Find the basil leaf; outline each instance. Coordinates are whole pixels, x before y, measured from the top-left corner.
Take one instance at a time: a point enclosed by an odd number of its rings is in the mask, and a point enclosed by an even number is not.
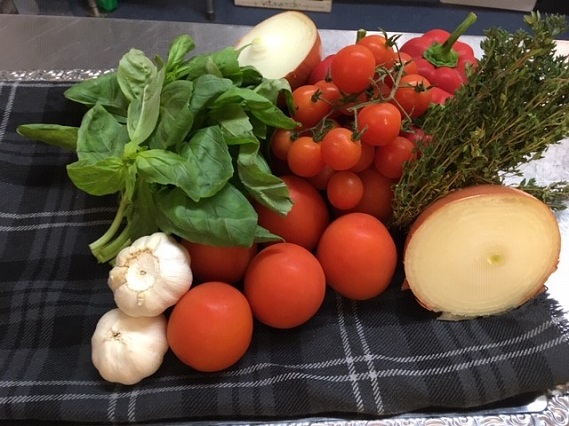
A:
[[[237,51],[232,47],[228,47],[215,52],[197,55],[193,57],[182,66],[178,67],[177,78],[184,78],[190,80],[194,80],[213,71],[217,75],[230,79],[234,83],[239,84],[242,79],[242,75],[239,64]]]
[[[294,120],[287,116],[274,104],[268,99],[252,90],[233,86],[232,88],[219,95],[211,105],[211,109],[214,110],[228,104],[240,103],[245,109],[251,112],[254,116],[267,125],[278,128],[291,129],[296,128],[297,124]]]
[[[160,113],[160,98],[165,72],[164,68],[161,68],[156,75],[149,79],[142,92],[142,96],[133,99],[128,109],[127,122],[127,127],[130,138],[133,143],[139,144],[146,140],[154,130]]]
[[[254,67],[250,66],[241,66],[242,77],[242,81],[240,85],[242,87],[255,87],[262,83],[263,79],[264,79],[260,72]]]
[[[233,141],[241,139],[248,141],[250,137],[254,137],[252,132],[253,128],[249,117],[239,104],[228,104],[211,111],[210,118],[221,126],[227,136]],[[231,142],[233,145],[235,142]]]
[[[157,149],[142,151],[136,156],[136,167],[139,174],[147,183],[156,183],[164,185],[173,185],[182,189],[190,197],[197,202],[201,197],[197,184],[199,179],[197,171],[193,168],[193,164],[178,154],[168,151]]]
[[[194,80],[194,86],[192,95],[190,101],[190,110],[195,114],[196,114],[204,110],[206,106],[212,102],[220,95],[233,87],[231,80],[220,78],[210,74],[206,74]]]
[[[157,68],[151,60],[141,51],[137,49],[132,49],[120,59],[117,71],[117,80],[120,87],[126,98],[131,102],[135,99],[141,97],[147,85],[156,78],[158,72]]]
[[[292,92],[290,84],[286,79],[282,78],[283,79],[265,79],[255,88],[255,92],[270,100],[271,103],[276,105],[278,101],[280,95],[284,92]]]
[[[77,155],[80,160],[88,160],[95,163],[108,157],[120,157],[123,151],[125,145],[129,139],[125,126],[120,124],[102,105],[96,103],[84,116],[78,130],[77,141]]]
[[[72,182],[80,189],[92,195],[101,196],[115,193],[123,189],[125,185],[125,179],[128,168],[120,158],[116,157],[109,157],[94,163],[87,160],[79,160],[71,164],[67,165],[67,172]]]
[[[278,177],[273,175],[268,165],[259,153],[259,144],[249,143],[240,145],[237,161],[237,169],[241,182],[248,192],[260,203],[269,208],[282,214],[288,213],[292,207],[293,203],[287,185]]]
[[[124,95],[118,83],[117,72],[112,72],[95,78],[82,81],[73,85],[64,92],[64,96],[68,99],[91,107],[98,103],[105,107],[109,112],[115,115],[126,117],[128,105],[128,99]]]
[[[217,126],[213,126],[199,129],[192,137],[188,143],[183,145],[179,154],[190,162],[197,177],[196,182],[197,189],[201,197],[209,197],[215,194],[224,187],[233,175],[234,171],[231,155],[222,133],[221,129]]]
[[[168,57],[166,67],[166,71],[170,72],[174,70],[183,63],[187,54],[191,51],[196,47],[194,40],[188,35],[182,34],[174,39],[170,45],[168,52]]]
[[[174,234],[184,239],[199,243],[225,246],[238,245],[249,246],[253,243],[257,230],[257,215],[253,207],[244,195],[229,183],[220,191],[211,197],[202,199],[197,203],[189,198],[183,191],[178,188],[156,192],[153,197],[158,210],[157,221],[160,229],[164,232]]]
[[[171,82],[162,91],[160,103],[160,117],[155,130],[148,141],[149,148],[160,148],[162,149],[179,144],[184,140],[192,128],[193,120],[193,115],[189,107],[189,103],[193,90],[193,82],[182,80]]]
[[[75,151],[77,146],[78,128],[74,127],[52,124],[45,124],[40,123],[36,124],[28,124],[17,126],[17,133],[25,137],[43,142],[65,149]]]
[[[262,243],[278,241],[286,241],[282,237],[277,235],[270,232],[266,229],[258,225],[255,232],[254,242],[258,243]]]

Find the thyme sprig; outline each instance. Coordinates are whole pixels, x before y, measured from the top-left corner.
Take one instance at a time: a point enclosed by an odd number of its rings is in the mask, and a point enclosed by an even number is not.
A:
[[[555,37],[568,28],[563,15],[549,15],[542,17],[536,11],[524,18],[532,32],[521,29],[511,33],[499,28],[488,29],[481,44],[483,55],[476,70],[470,72],[468,82],[456,93],[455,97],[443,106],[434,107],[425,115],[422,126],[426,133],[432,136],[432,141],[419,147],[421,154],[417,160],[406,164],[402,178],[394,187],[394,224],[405,228],[432,202],[453,190],[472,185],[488,183],[503,184],[506,176],[522,176],[520,168],[523,164],[541,158],[550,145],[559,143],[569,135],[569,58],[555,54]],[[520,187],[534,194],[554,208],[564,208],[569,189],[568,182],[559,182],[546,186],[539,186],[535,180],[521,182]]]

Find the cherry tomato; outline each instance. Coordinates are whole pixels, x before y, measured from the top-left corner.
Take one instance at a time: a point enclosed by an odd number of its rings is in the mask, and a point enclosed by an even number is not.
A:
[[[361,153],[360,158],[357,164],[348,170],[358,173],[366,169],[371,165],[372,165],[375,157],[375,146],[365,143],[361,143]]]
[[[325,165],[320,173],[312,177],[306,178],[308,182],[309,182],[318,190],[325,191],[327,187],[329,181],[331,177],[336,171],[329,166]],[[373,164],[373,157],[372,162]]]
[[[277,243],[262,250],[252,261],[247,270],[244,280],[244,293],[250,304],[254,317],[261,322],[269,326],[282,329],[286,329],[296,327],[306,322],[316,314],[323,302],[326,289],[326,282],[324,272],[321,265],[312,253],[299,245],[288,243]]]
[[[248,265],[257,252],[257,245],[255,244],[249,247],[241,246],[233,246],[225,247],[202,244],[182,240],[182,245],[188,250],[191,260],[191,268],[195,278],[201,282],[214,281],[220,281],[232,284],[235,284],[242,280]]]
[[[397,250],[393,239],[384,224],[373,216],[363,213],[349,213],[334,220],[328,227],[322,236],[317,249],[317,257],[321,264],[326,276],[327,282],[338,294],[353,300],[366,300],[381,294],[389,285],[394,274],[397,260]]]
[[[306,136],[302,136],[293,142],[289,149],[287,157],[287,163],[291,171],[295,174],[302,177],[309,177],[317,175],[322,169],[324,165],[322,158],[320,143],[314,141],[312,137]]]
[[[363,183],[360,177],[356,173],[349,171],[338,171],[332,175],[328,183],[327,190],[327,196],[328,200],[333,207],[342,210],[347,210],[356,206],[362,198],[364,190]]]
[[[290,211],[284,216],[257,203],[254,205],[258,215],[258,224],[273,233],[280,236],[287,242],[298,244],[310,250],[315,248],[322,233],[329,222],[329,213],[325,200],[318,190],[305,179],[295,176],[281,176],[282,179],[288,187],[290,196],[294,203]]]
[[[375,73],[375,58],[372,52],[365,46],[356,44],[346,46],[339,50],[334,57],[330,66],[330,71],[332,80],[342,92],[350,94],[361,92],[368,88]]]
[[[380,146],[385,145],[395,138],[399,134],[402,120],[400,111],[392,104],[384,102],[367,105],[359,111],[357,118],[357,126],[359,131],[363,132],[360,139],[365,143],[375,146]]]
[[[416,63],[413,57],[408,54],[400,51],[395,54],[393,69],[396,73],[403,67],[403,75],[412,74],[418,74],[418,68]]]
[[[406,114],[413,118],[419,117],[425,113],[429,107],[431,102],[430,82],[426,78],[416,74],[410,74],[402,77],[399,86],[396,90],[394,97],[394,104],[400,109],[403,114]]]
[[[347,128],[339,127],[329,131],[324,137],[321,143],[321,148],[322,160],[334,170],[347,170],[356,165],[361,156],[361,143],[353,139],[353,132]]]
[[[293,131],[284,129],[276,129],[273,134],[271,138],[271,150],[274,156],[279,159],[286,161],[290,147],[291,147],[294,140],[293,137]]]
[[[388,178],[379,173],[373,166],[358,174],[363,184],[364,191],[361,200],[354,208],[350,209],[351,212],[358,212],[370,214],[385,223],[391,217],[393,212],[392,203],[394,195],[392,188],[396,181]]]
[[[319,81],[328,79],[330,76],[330,65],[335,55],[336,54],[331,54],[326,57],[319,63],[314,67],[310,75],[308,80],[308,84],[314,84]]]
[[[414,144],[409,139],[399,136],[386,145],[377,149],[374,163],[377,170],[386,177],[392,179],[399,179],[403,173],[403,164],[408,161],[414,158]]]
[[[342,98],[342,94],[336,85],[331,81],[321,80],[313,84],[321,91],[320,96],[321,99],[331,105],[331,109],[340,105],[340,102]]]
[[[251,343],[253,330],[253,316],[249,303],[243,294],[230,284],[219,282],[207,282],[191,288],[177,303],[174,307],[169,318],[167,328],[167,338],[170,347],[178,359],[196,370],[204,372],[211,372],[223,370],[235,364],[246,352]]]
[[[292,92],[292,96],[295,110],[290,113],[294,119],[301,123],[303,127],[308,128],[313,127],[329,113],[332,109],[332,105],[319,97],[321,92],[317,86],[313,85],[305,85],[297,88]]]
[[[375,34],[365,36],[358,41],[357,44],[365,46],[372,52],[375,58],[375,62],[376,66],[382,66],[388,69],[393,66],[394,58],[394,52],[393,48],[390,43],[385,37]]]

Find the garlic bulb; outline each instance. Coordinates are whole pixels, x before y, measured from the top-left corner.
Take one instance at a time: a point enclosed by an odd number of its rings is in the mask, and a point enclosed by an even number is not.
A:
[[[92,354],[92,360],[93,364],[103,378],[109,382],[132,385],[155,373],[162,364],[164,356],[168,349],[167,334],[166,335],[167,321],[164,315],[160,315],[153,317],[130,317],[116,307],[104,314],[99,320],[91,340]]]
[[[149,236],[139,238],[129,246],[120,251],[116,259],[115,265],[109,273],[108,284],[114,293],[114,299],[117,306],[128,315],[136,317],[143,316],[151,317],[163,313],[165,309],[175,304],[189,289],[192,283],[193,277],[190,265],[190,256],[186,249],[173,238],[160,231]]]

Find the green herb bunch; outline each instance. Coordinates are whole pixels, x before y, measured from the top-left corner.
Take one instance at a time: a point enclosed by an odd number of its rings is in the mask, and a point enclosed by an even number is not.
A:
[[[251,199],[285,215],[293,204],[286,184],[272,173],[262,154],[262,145],[272,127],[291,129],[297,124],[277,107],[277,99],[282,92],[290,93],[290,86],[285,79],[273,80],[264,79],[256,69],[238,65],[238,51],[231,47],[216,52],[186,57],[196,46],[190,36],[182,35],[174,40],[170,46],[166,63],[158,56],[153,61],[134,48],[122,57],[116,71],[74,85],[65,92],[65,97],[89,107],[78,128],[52,124],[29,124],[19,126],[18,132],[27,137],[76,151],[78,160],[67,166],[68,176],[79,189],[96,196],[118,194],[119,201],[115,219],[105,234],[90,245],[91,251],[100,262],[112,260],[121,249],[137,238],[160,230],[194,242],[221,245],[250,245],[254,242],[279,238],[259,226]]]
[[[402,178],[395,186],[394,211],[394,224],[403,228],[408,227],[427,205],[455,189],[478,184],[504,184],[508,177],[521,176],[521,165],[540,158],[549,146],[560,142],[569,135],[569,63],[567,58],[556,54],[555,37],[566,30],[565,18],[560,15],[541,16],[536,11],[524,19],[532,30],[532,34],[522,29],[511,34],[499,28],[488,29],[481,44],[483,55],[476,70],[471,70],[466,84],[445,105],[432,108],[425,116],[421,125],[427,135],[432,135],[432,140],[420,146],[421,154],[417,160],[406,164]],[[545,186],[538,185],[534,178],[520,182],[520,188],[538,197],[554,208],[563,208],[569,193],[569,183],[558,182]]]

